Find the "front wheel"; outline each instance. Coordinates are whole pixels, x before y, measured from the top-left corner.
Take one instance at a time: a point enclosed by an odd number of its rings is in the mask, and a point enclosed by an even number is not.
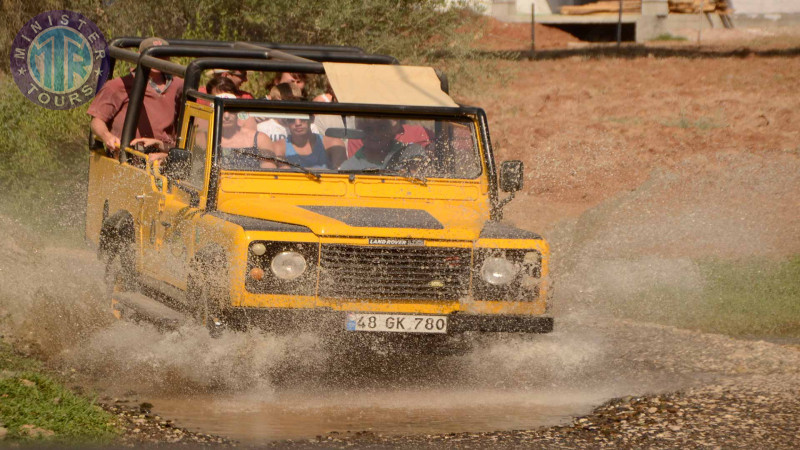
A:
[[[214,288],[207,285],[200,287],[200,291],[197,296],[199,309],[198,319],[206,328],[212,338],[216,338],[220,337],[227,327],[226,323],[219,305],[219,296],[214,294]]]
[[[224,284],[219,274],[224,273],[224,258],[217,256],[199,260],[194,265],[188,287],[188,295],[195,317],[199,323],[206,327],[212,337],[217,338],[227,329],[227,325],[222,308],[225,292]]]
[[[134,292],[138,290],[138,282],[135,270],[132,250],[130,245],[120,245],[115,251],[107,256],[104,276],[106,287],[106,297],[112,308],[112,314],[118,319],[124,319],[127,315],[124,306],[115,297],[116,294],[127,292]]]

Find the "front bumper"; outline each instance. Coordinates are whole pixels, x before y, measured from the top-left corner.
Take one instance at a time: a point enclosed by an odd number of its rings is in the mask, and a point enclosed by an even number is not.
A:
[[[518,315],[475,315],[469,314],[457,313],[448,315],[448,331],[455,333],[468,331],[485,332],[530,333],[549,333],[553,331],[554,321],[552,317],[540,316]]]
[[[309,309],[281,308],[240,308],[230,309],[226,315],[228,320],[239,322],[244,322],[270,330],[278,331],[287,330],[298,330],[345,332],[346,311],[338,311],[325,308]],[[448,320],[448,334],[457,334],[465,332],[504,333],[524,333],[539,334],[552,332],[554,327],[553,317],[534,315],[467,314],[462,311],[448,314],[429,314],[435,316],[446,316]],[[393,314],[381,311],[374,314]]]

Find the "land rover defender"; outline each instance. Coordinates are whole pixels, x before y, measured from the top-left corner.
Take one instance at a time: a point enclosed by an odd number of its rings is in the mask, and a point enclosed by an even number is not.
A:
[[[548,333],[554,326],[548,311],[548,243],[539,235],[502,223],[502,207],[523,184],[523,167],[520,161],[494,162],[486,115],[480,108],[458,105],[448,96],[445,77],[428,67],[402,66],[392,57],[367,54],[356,48],[171,40],[169,45],[150,48],[139,54],[128,50],[141,40],[123,37],[109,47],[112,58],[137,65],[119,155],[114,155],[91,138],[86,234],[107,265],[111,299],[117,316],[148,317],[163,325],[176,324],[183,317],[195,317],[215,334],[228,327],[256,325],[280,331],[297,326],[346,333],[387,333],[453,335],[465,332]],[[288,71],[325,75],[339,101],[331,103],[217,97],[197,90],[203,71],[216,68],[271,72]],[[316,134],[336,143],[347,160],[339,165],[306,165],[279,153],[223,145],[224,120],[237,121],[239,128],[274,121],[289,127],[292,121],[316,124]],[[149,69],[153,68],[185,78],[177,144],[166,159],[150,161],[145,150],[131,147]],[[394,129],[383,158],[366,163],[356,147],[367,145],[376,126]],[[192,59],[187,65],[170,62],[165,56]]]

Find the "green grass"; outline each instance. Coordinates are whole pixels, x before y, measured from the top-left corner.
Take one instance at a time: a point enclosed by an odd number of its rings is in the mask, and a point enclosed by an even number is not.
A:
[[[658,286],[633,296],[623,304],[616,305],[615,310],[631,318],[734,336],[800,338],[800,255],[785,261],[754,260],[742,262],[707,260],[698,263],[705,282],[703,288],[696,292],[676,286]]]
[[[88,158],[87,141],[89,118],[85,113],[87,106],[69,111],[53,111],[34,105],[21,94],[11,77],[0,73],[0,121],[3,125],[0,142],[0,188],[4,194],[0,197],[0,214],[18,219],[53,242],[61,244],[82,242],[82,226],[85,213]]]
[[[112,442],[118,433],[112,416],[88,400],[74,394],[45,372],[38,362],[13,354],[7,345],[0,343],[0,422],[8,431],[4,442],[46,442],[75,445],[84,444],[106,444]],[[24,430],[27,425],[54,432],[48,436],[32,436]]]

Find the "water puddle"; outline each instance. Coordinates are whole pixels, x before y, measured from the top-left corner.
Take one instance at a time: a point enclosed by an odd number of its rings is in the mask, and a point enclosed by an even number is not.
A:
[[[587,413],[601,398],[590,394],[578,392],[565,392],[557,393],[492,390],[393,389],[389,390],[348,390],[325,394],[300,390],[283,391],[265,399],[256,394],[240,394],[225,396],[184,396],[153,399],[154,413],[174,420],[178,426],[231,438],[247,444],[256,444],[272,440],[293,439],[307,439],[333,432],[342,433],[364,431],[385,435],[431,434],[469,431],[473,432],[524,429],[562,424],[569,421],[571,417]]]
[[[342,434],[367,431],[383,435],[435,434],[526,429],[564,424],[574,417],[583,415],[610,398],[664,390],[688,383],[681,375],[664,372],[646,361],[639,363],[629,361],[630,342],[639,341],[573,318],[562,318],[559,329],[548,335],[516,336],[476,339],[474,348],[465,354],[450,356],[425,356],[402,353],[383,355],[357,347],[342,351],[338,344],[314,335],[281,336],[256,332],[226,334],[213,340],[204,329],[188,327],[173,333],[160,334],[142,326],[119,324],[98,335],[73,361],[92,375],[86,383],[103,395],[153,404],[152,412],[173,421],[177,426],[254,445],[282,439],[311,439],[334,432]],[[641,342],[645,348],[653,343]]]

